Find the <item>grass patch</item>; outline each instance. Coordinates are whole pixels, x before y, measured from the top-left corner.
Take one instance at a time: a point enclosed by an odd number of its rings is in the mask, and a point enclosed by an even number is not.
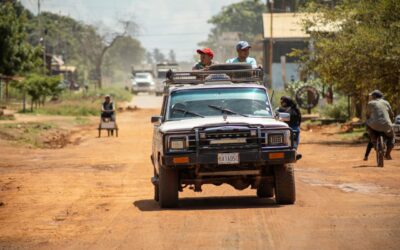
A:
[[[4,124],[0,124],[0,138],[2,139],[11,141],[18,144],[27,144],[34,147],[44,148],[51,147],[53,141],[58,141],[61,136],[60,129],[55,124],[51,123],[46,123],[30,122],[28,123],[18,123]],[[52,135],[50,139],[48,136]]]
[[[101,89],[78,92],[74,92],[68,91],[64,92],[60,97],[60,99],[64,101],[69,100],[73,100],[82,101],[82,99],[89,99],[92,101],[99,100],[103,100],[105,95],[110,95],[114,101],[114,102],[129,101],[131,100],[133,96],[131,92],[124,89],[120,87],[107,87]]]
[[[37,109],[35,109],[33,113],[38,114],[51,115],[74,116],[80,117],[83,116],[97,116],[100,114],[101,106],[101,101],[96,101],[92,102],[92,101],[83,99],[85,100],[75,101],[69,100],[56,103],[49,103],[46,105]]]
[[[93,116],[99,116],[101,111],[101,104],[104,100],[104,96],[107,94],[111,95],[114,102],[114,108],[117,109],[117,102],[126,101],[130,101],[133,95],[128,91],[121,88],[114,87],[110,87],[99,90],[93,90],[86,92],[72,92],[68,91],[63,93],[57,101],[49,102],[44,106],[39,107],[32,112],[35,114],[51,115],[72,116],[80,117]],[[77,122],[78,125],[85,125],[90,121],[85,121],[78,117]]]
[[[15,120],[15,119],[14,115],[3,115],[1,116],[0,117],[0,121],[11,120]]]

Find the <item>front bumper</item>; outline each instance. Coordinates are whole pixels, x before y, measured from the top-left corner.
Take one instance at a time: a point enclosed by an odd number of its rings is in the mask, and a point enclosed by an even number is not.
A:
[[[149,85],[151,86],[132,86],[132,91],[139,92],[155,92],[156,89],[154,85]]]
[[[255,151],[235,152],[239,154],[239,158],[240,160],[238,165],[278,165],[290,163],[294,163],[296,160],[296,149],[280,149],[278,150],[259,151]],[[182,167],[204,165],[218,165],[218,152],[207,152],[199,154],[193,153],[178,153],[170,155],[164,155],[161,160],[162,160],[162,165],[166,166],[175,167]],[[179,159],[181,163],[177,163],[177,159]]]

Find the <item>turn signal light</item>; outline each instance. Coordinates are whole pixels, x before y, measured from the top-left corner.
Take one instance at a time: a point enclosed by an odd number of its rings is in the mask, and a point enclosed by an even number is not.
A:
[[[284,154],[283,152],[280,152],[276,153],[269,153],[269,159],[284,159]]]
[[[176,164],[180,164],[189,163],[189,157],[174,157],[173,159],[173,163]]]

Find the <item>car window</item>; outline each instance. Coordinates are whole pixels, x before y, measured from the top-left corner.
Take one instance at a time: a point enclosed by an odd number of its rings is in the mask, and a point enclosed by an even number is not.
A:
[[[158,78],[166,78],[167,71],[158,71]]]
[[[136,74],[135,78],[140,79],[146,79],[151,77],[151,75],[147,74]]]
[[[272,117],[272,111],[268,100],[268,96],[264,89],[252,87],[247,88],[217,88],[188,90],[184,90],[173,92],[171,95],[167,113],[167,120],[171,120],[186,119],[196,117],[220,116],[224,113],[221,109],[229,110],[224,112],[230,115],[236,115],[254,117]]]

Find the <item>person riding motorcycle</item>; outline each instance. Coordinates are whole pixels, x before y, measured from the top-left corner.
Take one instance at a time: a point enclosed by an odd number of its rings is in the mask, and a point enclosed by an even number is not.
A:
[[[367,128],[371,141],[375,146],[377,138],[381,132],[385,135],[387,144],[387,149],[385,159],[390,160],[392,159],[391,154],[390,154],[394,146],[394,132],[392,124],[392,120],[394,116],[394,114],[389,103],[383,99],[383,93],[378,90],[374,90],[369,94],[370,98],[367,107],[367,118],[366,122]]]

